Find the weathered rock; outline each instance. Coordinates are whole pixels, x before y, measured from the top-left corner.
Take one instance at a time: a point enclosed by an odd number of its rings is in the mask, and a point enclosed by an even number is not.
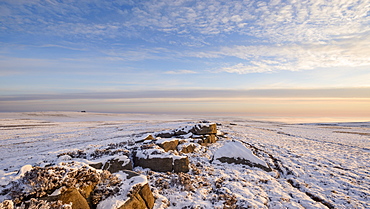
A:
[[[97,163],[91,164],[88,165],[96,169],[102,169],[103,165],[103,163],[101,162]]]
[[[197,146],[193,143],[188,143],[190,144],[186,144],[182,146],[181,146],[180,150],[181,149],[180,151],[183,153],[190,153],[194,152],[194,151],[196,147]]]
[[[175,159],[174,160],[173,168],[174,172],[178,173],[181,172],[189,172],[189,161],[188,157],[181,157],[183,158]]]
[[[143,199],[139,194],[134,194],[136,195],[132,195],[123,205],[118,208],[120,209],[147,209],[147,207],[144,200]]]
[[[141,143],[148,140],[155,140],[155,136],[154,138],[153,135],[149,134],[150,135],[145,136],[147,137],[135,139],[135,143]]]
[[[132,178],[133,177],[141,175],[140,174],[131,170],[124,170],[122,171],[128,175],[127,178],[128,179]]]
[[[239,158],[235,158],[221,157],[216,159],[223,163],[236,164],[242,164],[247,165],[251,167],[257,167],[268,172],[272,171],[271,168],[260,164],[254,163],[248,160]]]
[[[103,168],[103,170],[107,170],[111,172],[112,173],[116,173],[120,171],[121,170],[132,170],[133,167],[132,166],[131,160],[126,156],[120,156],[120,157],[108,160],[105,164]]]
[[[160,132],[155,134],[156,137],[165,138],[170,138],[176,135],[175,134],[173,131],[162,131]]]
[[[146,203],[146,207],[149,208],[153,208],[154,206],[154,204],[155,200],[151,190],[148,184],[145,184],[141,189],[139,192],[139,194],[145,202]]]
[[[172,150],[176,150],[179,143],[179,140],[178,139],[175,139],[171,140],[158,140],[157,144],[167,152],[167,151]]]
[[[145,140],[154,140],[155,139],[150,133],[148,136],[143,139]]]
[[[216,134],[212,134],[208,135],[205,135],[205,138],[203,142],[206,143],[215,143],[217,140],[216,136],[214,135]]]
[[[92,193],[94,190],[97,184],[97,182],[92,182],[91,184],[80,187],[79,190],[80,194],[85,198],[91,208],[93,206],[92,199]]]
[[[90,208],[87,201],[86,200],[79,192],[76,188],[72,188],[74,189],[69,189],[63,192],[58,199],[62,201],[63,203],[67,204],[72,203],[72,209],[90,209]]]
[[[161,158],[157,157],[151,158],[140,158],[136,157],[135,156],[134,161],[135,166],[139,166],[145,168],[150,168],[151,170],[161,172],[165,172],[172,171],[173,167],[172,162],[173,164],[173,160],[172,157]]]
[[[145,150],[141,150],[136,153],[135,152],[134,163],[135,166],[139,166],[145,168],[149,168],[154,171],[163,172],[170,172],[174,170],[176,171],[174,172],[188,172],[189,170],[188,166],[189,162],[187,156],[181,156],[175,155],[172,153],[166,153],[164,150],[160,149],[149,149]]]
[[[231,141],[227,143],[222,147],[216,151],[213,158],[223,163],[245,164],[251,167],[257,167],[262,169],[268,172],[272,171],[271,170],[267,163],[260,159],[252,153],[253,152],[246,147],[241,142],[237,141]]]
[[[191,130],[191,132],[194,134],[200,135],[213,134],[217,134],[217,125],[213,123],[205,124],[202,123],[195,125]]]

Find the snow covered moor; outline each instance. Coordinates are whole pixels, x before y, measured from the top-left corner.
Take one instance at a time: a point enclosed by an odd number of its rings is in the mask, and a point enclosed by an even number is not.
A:
[[[210,208],[370,208],[370,122],[290,124],[278,122],[258,121],[228,117],[195,117],[185,116],[81,113],[61,112],[37,112],[33,113],[0,113],[0,143],[0,208]]]

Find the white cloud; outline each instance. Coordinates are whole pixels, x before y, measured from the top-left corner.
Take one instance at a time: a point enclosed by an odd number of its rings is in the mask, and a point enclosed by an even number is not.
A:
[[[232,73],[243,74],[256,73],[260,73],[271,72],[271,68],[266,65],[261,64],[263,63],[255,63],[255,65],[245,65],[241,63],[240,63],[233,66],[220,68],[215,72],[223,72]]]
[[[260,73],[278,71],[283,70],[294,71],[309,70],[317,68],[344,67],[350,67],[352,68],[370,65],[370,48],[368,47],[370,44],[370,34],[365,34],[355,39],[351,38],[333,41],[323,44],[306,44],[302,45],[294,44],[286,44],[246,46],[221,47],[218,51],[202,52],[193,55],[196,57],[207,58],[236,57],[245,61],[236,65],[234,64],[218,69],[216,72],[225,72],[242,74],[251,73]]]
[[[273,43],[292,42],[297,43],[301,42],[305,43],[330,40],[333,38],[359,34],[370,30],[369,25],[370,17],[368,13],[369,5],[367,0],[357,0],[335,1],[319,0],[283,1],[277,0],[265,1],[239,1],[217,0],[198,1],[184,0],[179,1],[165,0],[133,2],[123,1],[73,1],[63,2],[51,0],[47,1],[5,1],[1,6],[2,10],[8,11],[2,15],[1,19],[9,29],[34,33],[52,33],[62,35],[78,34],[89,37],[93,36],[114,38],[124,36],[137,35],[142,36],[150,31],[158,31],[176,36],[180,35],[190,38],[204,36],[203,41],[209,36],[225,34],[225,41],[229,33],[245,34],[256,37],[266,39]]]

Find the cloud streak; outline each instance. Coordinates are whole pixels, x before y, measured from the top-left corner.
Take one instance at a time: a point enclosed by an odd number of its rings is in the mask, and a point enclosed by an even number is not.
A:
[[[45,94],[30,94],[7,96],[6,95],[0,96],[0,101],[16,101],[39,100],[62,100],[85,99],[154,99],[177,98],[237,98],[288,98],[292,99],[297,98],[305,98],[309,99],[316,98],[359,98],[370,99],[370,87],[365,88],[342,88],[310,89],[266,89],[244,90],[160,90],[132,91],[110,92],[95,92],[75,93],[65,94],[67,93]]]

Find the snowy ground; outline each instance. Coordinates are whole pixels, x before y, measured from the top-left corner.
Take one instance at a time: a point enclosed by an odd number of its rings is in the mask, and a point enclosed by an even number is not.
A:
[[[222,117],[207,117],[152,115],[131,115],[84,113],[46,112],[44,113],[0,113],[0,120],[0,185],[4,185],[14,178],[21,167],[28,164],[41,166],[56,162],[58,154],[82,149],[87,152],[106,147],[110,144],[131,141],[147,133],[182,127],[204,119],[221,124],[218,129],[227,133],[229,137],[207,147],[199,147],[197,151],[189,154],[191,171],[185,174],[161,173],[139,168],[135,170],[146,175],[157,199],[155,208],[241,208],[370,208],[370,123],[325,123],[293,124]],[[229,140],[240,141],[274,170],[269,173],[259,168],[252,168],[245,165],[225,164],[212,160],[213,154]]]

